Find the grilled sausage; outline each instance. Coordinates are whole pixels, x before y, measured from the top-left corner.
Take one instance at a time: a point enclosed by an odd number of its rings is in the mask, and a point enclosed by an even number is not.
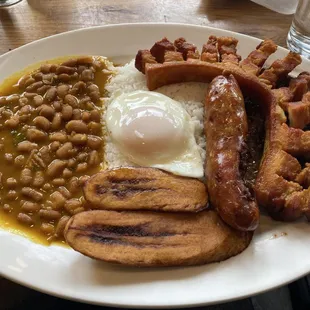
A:
[[[259,212],[256,201],[242,179],[240,171],[240,153],[245,145],[245,140],[248,128],[243,96],[241,91],[234,77],[231,75],[227,77],[221,76],[216,77],[211,83],[208,91],[205,106],[205,131],[207,144],[206,171],[207,184],[211,203],[218,211],[223,220],[233,228],[244,231],[248,231],[255,230],[258,224],[259,216]]]

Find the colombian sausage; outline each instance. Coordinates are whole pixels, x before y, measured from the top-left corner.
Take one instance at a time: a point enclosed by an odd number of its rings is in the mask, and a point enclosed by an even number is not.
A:
[[[206,174],[207,182],[211,203],[217,210],[222,219],[233,228],[244,231],[248,231],[255,230],[258,224],[259,218],[259,210],[255,199],[243,181],[240,172],[240,153],[245,145],[245,141],[248,129],[247,119],[244,105],[244,101],[242,93],[234,77],[230,74],[228,77],[222,76],[218,76],[210,83],[205,104],[205,130],[207,145],[206,168]]]

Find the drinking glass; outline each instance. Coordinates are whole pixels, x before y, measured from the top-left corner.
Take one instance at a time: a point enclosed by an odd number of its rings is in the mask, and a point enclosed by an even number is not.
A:
[[[304,56],[310,60],[310,0],[299,0],[299,2],[290,30],[288,34],[287,40],[287,44],[290,50],[298,53]]]
[[[0,0],[0,7],[4,7],[13,5],[21,1],[22,0]]]

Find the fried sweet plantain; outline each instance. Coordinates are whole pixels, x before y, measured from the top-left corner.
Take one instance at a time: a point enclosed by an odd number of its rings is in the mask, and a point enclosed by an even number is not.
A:
[[[208,200],[206,188],[204,184],[196,179],[177,176],[154,168],[128,168],[124,167],[116,169],[103,171],[92,176],[87,182],[84,187],[84,194],[85,198],[90,204],[92,208],[110,210],[153,210],[180,212],[195,212],[206,208]]]
[[[196,214],[148,212],[144,211],[136,212],[127,211],[121,212],[96,210],[80,213],[70,219],[65,230],[65,237],[68,244],[74,249],[89,257],[105,261],[134,266],[173,266],[196,265],[222,261],[240,253],[249,245],[253,234],[249,232],[239,232],[225,225],[214,211],[203,211]]]

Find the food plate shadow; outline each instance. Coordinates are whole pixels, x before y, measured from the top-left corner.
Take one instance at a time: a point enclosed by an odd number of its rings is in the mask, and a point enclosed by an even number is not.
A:
[[[181,281],[201,275],[202,269],[210,269],[211,265],[205,266],[177,267],[160,267],[156,268],[123,266],[117,264],[101,262],[81,256],[74,262],[73,262],[68,271],[71,277],[75,278],[76,283],[87,283],[96,286],[121,286],[134,284],[149,283],[168,281]],[[212,267],[220,264],[218,263],[214,263]],[[84,266],[84,270],[81,270],[80,266]],[[85,272],[86,268],[88,272]],[[72,274],[74,269],[74,275]]]

